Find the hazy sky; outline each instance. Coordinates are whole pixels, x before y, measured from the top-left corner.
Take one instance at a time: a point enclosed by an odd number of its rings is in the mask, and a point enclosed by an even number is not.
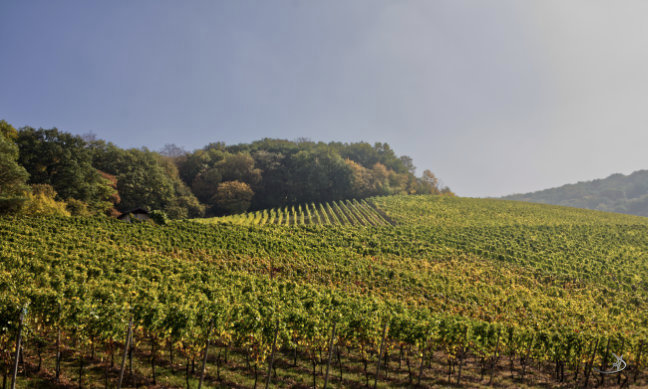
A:
[[[52,127],[78,134],[92,132],[121,146],[158,148],[172,142],[191,150],[217,140],[232,144],[268,137],[292,139],[306,137],[316,140],[387,142],[399,153],[412,156],[419,172],[428,167],[461,196],[495,196],[534,190],[648,168],[648,49],[648,1],[460,1],[456,0],[224,1],[23,1],[1,0],[0,5],[0,116],[16,126]]]

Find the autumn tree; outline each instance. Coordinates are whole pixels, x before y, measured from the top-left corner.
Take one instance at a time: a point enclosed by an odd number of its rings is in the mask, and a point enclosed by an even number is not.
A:
[[[238,181],[228,181],[220,184],[215,195],[213,197],[212,202],[221,209],[229,213],[239,213],[244,212],[249,209],[254,193],[248,184]]]

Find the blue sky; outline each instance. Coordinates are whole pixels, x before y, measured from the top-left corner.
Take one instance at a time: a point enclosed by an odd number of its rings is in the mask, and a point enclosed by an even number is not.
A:
[[[648,3],[580,1],[464,1],[460,0],[246,1],[1,1],[0,6],[0,116],[16,126],[52,127],[78,134],[91,132],[120,146],[158,149],[170,142],[191,150],[219,140],[231,144],[268,137],[292,139],[305,137],[317,140],[388,142],[398,153],[412,156],[419,172],[428,167],[461,196],[494,196],[541,189],[566,183],[648,168],[648,157],[643,148],[648,140],[648,49],[648,25],[644,22]]]

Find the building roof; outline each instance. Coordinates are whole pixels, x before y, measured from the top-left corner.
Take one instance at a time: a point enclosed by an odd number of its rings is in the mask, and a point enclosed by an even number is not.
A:
[[[135,215],[136,214],[140,214],[147,215],[149,214],[147,210],[143,208],[136,208],[131,210],[125,211],[119,216],[118,215],[117,219],[122,219],[126,217],[131,214]]]

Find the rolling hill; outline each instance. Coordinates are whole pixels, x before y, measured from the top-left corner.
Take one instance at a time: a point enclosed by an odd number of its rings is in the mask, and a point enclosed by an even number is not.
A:
[[[503,199],[569,206],[574,207],[630,214],[642,216],[648,216],[648,170],[640,170],[628,175],[614,174],[604,179],[569,184],[554,188],[523,194],[516,194],[503,197]]]
[[[196,387],[202,379],[202,387],[261,387],[269,378],[272,387],[347,387],[403,387],[417,383],[422,387],[448,386],[485,387],[491,382],[501,387],[535,387],[630,383],[647,385],[645,346],[648,340],[648,219],[636,216],[495,199],[473,199],[426,195],[374,197],[362,202],[301,206],[283,212],[281,224],[277,210],[236,217],[171,222],[166,225],[126,223],[106,218],[0,218],[0,358],[9,381],[17,332],[22,329],[24,352],[17,387],[115,385],[123,373],[126,386]],[[623,357],[629,368],[609,379],[592,369],[611,367],[613,352]],[[124,352],[130,320],[134,347]],[[19,326],[20,308],[26,308],[25,322]],[[56,379],[57,360],[61,364],[59,384]],[[122,354],[131,362],[122,366]],[[207,368],[201,380],[203,359]]]

